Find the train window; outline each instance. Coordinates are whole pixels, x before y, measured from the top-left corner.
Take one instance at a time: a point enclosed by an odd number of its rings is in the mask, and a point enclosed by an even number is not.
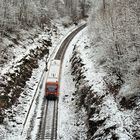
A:
[[[57,86],[55,85],[47,85],[47,91],[50,92],[56,92],[57,88]]]

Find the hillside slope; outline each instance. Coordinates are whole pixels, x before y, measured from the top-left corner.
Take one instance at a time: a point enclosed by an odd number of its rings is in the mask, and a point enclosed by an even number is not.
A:
[[[100,0],[93,2],[93,7],[89,21],[88,30],[89,37],[84,32],[85,39],[79,42],[75,47],[72,59],[71,58],[72,66],[72,73],[75,77],[77,91],[76,89],[77,96],[79,96],[79,104],[81,107],[86,109],[88,117],[87,122],[86,122],[89,128],[88,134],[89,138],[87,139],[101,140],[112,139],[127,140],[140,139],[140,135],[139,131],[140,125],[139,116],[140,104],[139,106],[140,98],[139,94],[140,86],[139,88],[140,78],[140,58],[139,60],[140,52],[139,48],[140,44],[140,27],[139,22],[140,16],[139,14],[140,2],[136,0],[129,0],[131,1],[124,0],[118,1]],[[84,47],[80,44],[85,44]]]

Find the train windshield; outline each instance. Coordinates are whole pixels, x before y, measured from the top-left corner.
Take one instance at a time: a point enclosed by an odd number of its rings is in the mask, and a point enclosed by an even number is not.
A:
[[[57,86],[55,85],[47,85],[47,88],[48,92],[56,92],[57,88]]]

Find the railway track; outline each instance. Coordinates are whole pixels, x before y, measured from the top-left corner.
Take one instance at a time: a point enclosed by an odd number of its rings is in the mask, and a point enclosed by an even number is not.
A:
[[[57,138],[57,118],[58,104],[58,100],[54,100],[56,101],[46,101],[45,106],[44,104],[43,116],[40,128],[39,135],[37,139],[42,140],[56,140]]]
[[[37,140],[39,139],[40,140],[57,140],[57,120],[58,114],[57,116],[58,112],[58,100],[54,101],[48,101],[47,99],[45,103],[44,101],[43,109],[42,118],[40,126],[39,133]],[[76,34],[86,26],[86,24],[85,24],[81,26],[74,31],[69,35],[67,37],[63,42],[61,46],[55,56],[55,59],[63,61],[63,58],[66,50],[69,44]],[[61,65],[62,67],[62,62]]]
[[[55,57],[55,59],[59,60],[63,60],[64,55],[67,48],[69,44],[76,34],[86,26],[86,24],[85,24],[81,26],[74,31],[68,36],[67,37],[63,42],[57,53]]]

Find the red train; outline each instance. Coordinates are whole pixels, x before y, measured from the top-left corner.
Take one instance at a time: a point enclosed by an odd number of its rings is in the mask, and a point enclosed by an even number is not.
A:
[[[49,100],[54,100],[58,98],[59,92],[59,86],[60,72],[60,68],[61,64],[60,60],[54,60],[52,61],[51,62],[50,67],[48,71],[47,82],[46,80],[45,87],[45,97]]]

